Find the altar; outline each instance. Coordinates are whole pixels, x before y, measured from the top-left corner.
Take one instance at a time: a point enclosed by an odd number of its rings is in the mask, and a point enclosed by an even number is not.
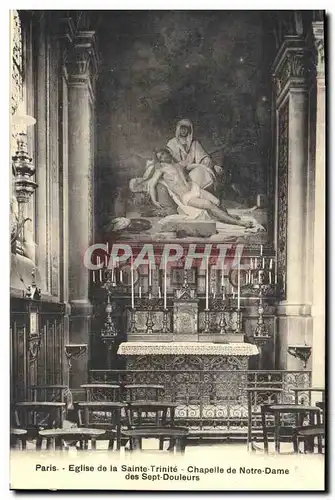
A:
[[[188,342],[125,342],[120,344],[118,351],[119,356],[125,356],[127,361],[127,368],[130,370],[143,370],[158,369],[167,371],[176,369],[193,370],[228,370],[248,370],[248,358],[258,354],[258,349],[256,345],[242,342],[238,343]]]

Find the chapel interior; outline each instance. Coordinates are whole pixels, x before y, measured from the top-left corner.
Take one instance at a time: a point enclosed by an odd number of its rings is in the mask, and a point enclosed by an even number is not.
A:
[[[64,11],[12,10],[11,15],[11,166],[10,207],[11,225],[10,326],[11,406],[45,400],[70,401],[71,410],[84,401],[110,401],[113,384],[144,386],[134,399],[150,398],[144,387],[156,384],[164,388],[163,400],[175,404],[175,425],[185,426],[199,439],[204,437],[249,439],[250,419],[249,392],[253,389],[280,391],[283,403],[313,404],[321,398],[310,389],[325,387],[325,105],[324,11]],[[225,224],[220,230],[209,220],[193,224],[175,222],[173,203],[160,183],[162,212],[149,203],[140,186],[151,156],[173,138],[178,120],[191,119],[195,138],[204,146],[214,164],[221,167],[216,194],[229,210],[252,212],[258,231],[248,231],[241,227],[229,235]],[[173,267],[142,265],[135,271],[130,266],[108,269],[105,258],[115,243],[126,243],[137,256],[144,244],[151,244],[156,262],[161,262],[164,244],[173,242],[186,250],[194,243],[201,254],[207,243],[231,245],[231,263],[239,248],[246,268],[225,273],[208,261],[203,269],[196,265],[185,271],[183,259]],[[97,254],[96,269],[87,269],[83,253],[93,244],[106,245],[107,250]],[[87,384],[110,385],[106,390],[87,388]]]

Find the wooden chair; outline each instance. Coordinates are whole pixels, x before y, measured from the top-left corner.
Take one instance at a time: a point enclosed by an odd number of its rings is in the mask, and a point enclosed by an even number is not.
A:
[[[128,402],[141,401],[160,401],[164,393],[165,389],[163,385],[147,384],[126,384],[123,388],[123,397],[124,401]]]
[[[96,401],[77,402],[78,416],[78,420],[80,427],[103,429],[105,433],[102,439],[109,441],[108,449],[112,450],[114,446],[114,441],[116,438],[117,446],[117,450],[120,450],[121,446],[121,410],[127,406],[125,404],[118,402]],[[100,421],[102,417],[104,421]]]
[[[254,442],[258,437],[261,439],[263,434],[261,425],[262,415],[261,407],[265,405],[277,404],[281,402],[281,400],[283,389],[274,387],[252,387],[246,389],[247,393],[248,407],[248,424],[247,447],[249,451],[256,451],[257,447]]]
[[[26,449],[27,435],[27,431],[26,429],[18,428],[11,428],[10,431],[10,444],[11,448],[17,449],[18,447],[24,450]]]
[[[142,450],[142,439],[146,438],[150,439],[154,438],[159,439],[159,449],[162,450],[163,448],[161,445],[165,438],[169,440],[171,444],[167,451],[173,452],[174,451],[184,453],[186,445],[189,429],[182,427],[175,427],[164,426],[160,427],[141,427],[122,431],[122,434],[126,437],[130,439],[131,445],[131,451],[139,449]]]
[[[68,386],[64,385],[36,385],[30,387],[31,393],[31,397],[32,401],[36,401],[65,402],[65,395],[68,390]]]
[[[126,411],[127,411],[128,430],[141,429],[150,429],[174,428],[175,409],[178,405],[178,403],[159,401],[161,402],[151,401],[135,401],[128,403]],[[165,435],[161,433],[159,449],[163,451]],[[134,449],[134,440],[130,440],[131,449]],[[170,441],[170,447],[174,447],[175,444],[172,438]],[[142,445],[141,438],[139,438],[139,443],[138,443],[140,450]]]
[[[103,401],[120,402],[120,384],[105,384],[96,383],[92,384],[85,384],[81,385],[81,388],[85,389],[86,401]]]
[[[296,416],[295,424],[291,425],[293,447],[295,452],[298,452],[298,441],[296,438],[296,429],[303,427],[303,423],[307,415],[309,417],[309,426],[320,425],[320,409],[315,406],[311,406],[292,404],[278,404],[276,405],[262,405],[262,423],[263,431],[264,451],[268,453],[268,430],[266,419],[267,414],[273,415],[275,421],[274,423],[275,427],[274,431],[275,449],[276,454],[280,452],[280,443],[281,431],[286,428],[287,431],[287,426],[283,426],[281,420],[282,415],[289,414]]]
[[[47,449],[51,449],[55,448],[60,450],[69,449],[68,443],[75,444],[78,442],[80,443],[80,449],[84,450],[88,450],[88,442],[91,441],[91,449],[96,450],[96,441],[99,437],[101,438],[105,433],[104,429],[84,428],[72,428],[70,429],[48,429],[40,431],[39,432],[40,437],[47,440]]]
[[[27,431],[27,440],[36,440],[36,450],[41,449],[42,444],[42,440],[39,434],[39,430],[54,428],[61,428],[63,424],[64,412],[66,404],[63,402],[56,402],[27,401],[23,402],[17,402],[14,406],[14,417],[16,422],[19,423],[19,427],[25,428]]]
[[[320,455],[323,451],[322,441],[325,436],[325,430],[324,426],[306,426],[296,429],[295,439],[296,439],[295,449],[298,450],[299,444],[299,439],[303,440],[304,444],[304,453],[314,453],[315,445],[315,439],[317,439],[317,450]]]

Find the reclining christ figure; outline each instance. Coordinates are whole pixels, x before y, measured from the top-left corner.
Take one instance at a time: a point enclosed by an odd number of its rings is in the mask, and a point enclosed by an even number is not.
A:
[[[197,218],[200,213],[204,210],[215,219],[226,224],[232,224],[249,228],[253,227],[252,221],[241,221],[237,215],[230,215],[227,210],[219,206],[221,201],[209,192],[201,188],[198,184],[188,177],[187,173],[199,165],[193,164],[188,165],[175,163],[170,151],[166,149],[161,149],[156,155],[158,162],[153,165],[150,170],[146,172],[145,180],[150,197],[154,205],[160,209],[161,207],[157,199],[156,187],[159,182],[165,186],[178,207],[178,212],[188,216],[192,219]]]

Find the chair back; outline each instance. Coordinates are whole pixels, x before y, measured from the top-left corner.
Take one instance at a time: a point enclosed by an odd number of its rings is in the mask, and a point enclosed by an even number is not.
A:
[[[124,401],[128,402],[141,401],[150,401],[157,402],[162,400],[164,395],[165,389],[163,385],[147,384],[126,384],[123,388],[123,397]]]
[[[40,428],[44,429],[53,428],[61,428],[63,424],[65,405],[65,403],[59,402],[19,402],[15,404],[15,417],[21,426],[27,429],[34,428]]]
[[[121,412],[123,405],[117,402],[85,401],[87,402],[78,402],[76,405],[78,413],[78,423],[80,427],[106,427],[104,426],[113,427],[119,425]]]
[[[85,384],[81,385],[81,388],[85,389],[85,393],[86,401],[95,402],[93,401],[120,402],[120,390],[121,392],[120,384],[113,384],[95,383],[93,384]]]

